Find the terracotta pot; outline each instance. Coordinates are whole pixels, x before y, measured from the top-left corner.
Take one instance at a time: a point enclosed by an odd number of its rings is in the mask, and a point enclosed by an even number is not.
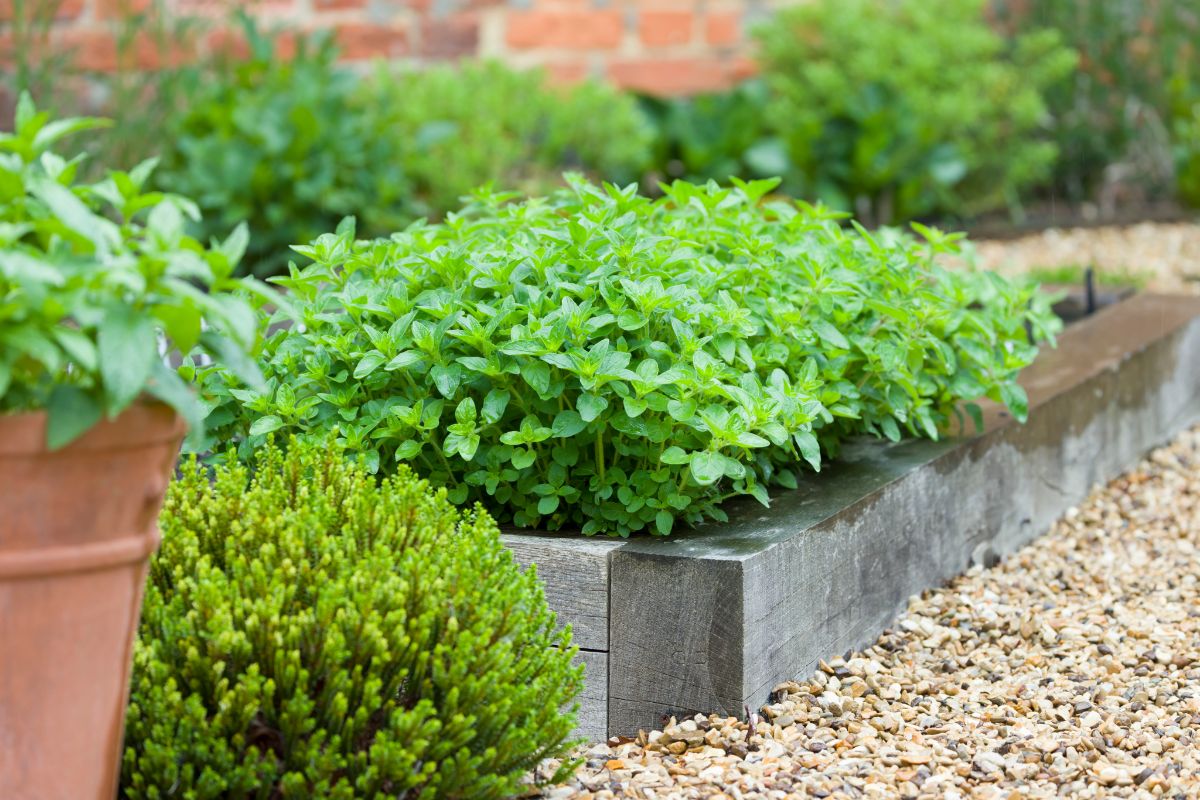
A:
[[[158,545],[157,517],[185,429],[181,420],[167,406],[142,404],[100,424],[64,449],[49,453],[45,446],[45,413],[0,416],[0,797],[4,800],[113,800],[117,786],[132,646],[138,620],[148,558]]]

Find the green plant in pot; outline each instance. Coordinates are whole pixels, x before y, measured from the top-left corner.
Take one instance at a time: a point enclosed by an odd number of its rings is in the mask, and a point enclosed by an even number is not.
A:
[[[187,199],[143,190],[154,165],[150,162],[87,185],[76,180],[84,156],[64,160],[50,149],[62,138],[105,123],[91,119],[52,120],[23,95],[12,132],[0,134],[0,675],[0,797],[112,798],[115,788],[130,657],[147,560],[159,540],[155,521],[188,422],[198,433],[203,412],[191,390],[166,361],[166,353],[199,351],[226,364],[252,386],[261,380],[249,354],[256,339],[253,308],[244,290],[267,292],[261,286],[231,277],[248,238],[243,229],[209,248],[184,234],[185,222],[196,210]]]

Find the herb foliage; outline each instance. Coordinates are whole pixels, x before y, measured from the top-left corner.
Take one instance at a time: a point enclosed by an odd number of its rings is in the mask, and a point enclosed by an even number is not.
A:
[[[763,200],[775,181],[737,182],[734,188],[676,182],[656,202],[638,195],[636,189],[577,181],[553,197],[514,204],[509,196],[479,194],[477,202],[438,225],[418,224],[385,240],[356,241],[351,222],[295,251],[314,262],[276,281],[291,292],[300,325],[275,331],[263,346],[268,392],[228,387],[220,370],[205,373],[217,439],[239,440],[244,454],[278,430],[312,441],[336,429],[344,446],[375,471],[409,463],[460,503],[478,500],[515,525],[625,535],[644,530],[668,535],[678,523],[723,518],[722,500],[750,494],[767,504],[769,486],[795,487],[802,461],[815,470],[845,437],[866,433],[897,440],[906,435],[935,437],[958,417],[960,401],[986,396],[1002,402],[1023,419],[1026,400],[1014,377],[1037,353],[1027,340],[1026,322],[1040,338],[1052,336],[1056,321],[1033,286],[1012,284],[995,275],[946,272],[934,259],[955,248],[958,237],[917,226],[924,241],[895,231],[845,229],[827,208]]]
[[[106,416],[112,418],[145,394],[175,407],[198,435],[204,414],[191,389],[163,361],[159,351],[170,345],[186,353],[196,349],[222,361],[238,381],[261,386],[261,375],[249,354],[257,338],[256,317],[243,289],[274,297],[268,287],[231,277],[248,241],[246,229],[240,226],[224,241],[207,248],[184,233],[188,220],[199,218],[194,203],[182,197],[145,190],[155,163],[149,160],[127,172],[114,171],[95,184],[77,181],[84,156],[66,160],[51,150],[63,137],[106,124],[90,118],[51,120],[25,93],[18,104],[14,133],[0,133],[0,413],[48,410],[48,445],[54,449],[70,442]]]

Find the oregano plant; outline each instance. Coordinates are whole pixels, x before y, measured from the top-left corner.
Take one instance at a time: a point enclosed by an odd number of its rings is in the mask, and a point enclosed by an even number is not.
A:
[[[1015,376],[1037,353],[1026,332],[1051,339],[1057,322],[1034,286],[1009,282],[991,273],[949,272],[937,265],[939,254],[956,250],[958,237],[916,225],[919,235],[844,227],[825,207],[766,200],[776,181],[736,182],[731,188],[676,182],[656,201],[625,188],[573,179],[570,188],[547,198],[516,202],[508,195],[479,192],[474,202],[439,225],[418,223],[386,240],[356,241],[352,220],[296,251],[313,262],[278,279],[296,306],[296,325],[263,319],[273,331],[263,346],[267,391],[236,387],[219,368],[203,370],[215,440],[238,440],[245,456],[276,431],[315,441],[336,430],[342,444],[374,472],[409,464],[460,502],[481,501],[503,521],[521,526],[623,535],[647,530],[663,535],[706,518],[723,519],[722,501],[749,494],[768,504],[770,486],[795,487],[803,464],[817,470],[849,435],[934,436],[980,411],[966,400],[990,396],[1024,418],[1026,401]]]

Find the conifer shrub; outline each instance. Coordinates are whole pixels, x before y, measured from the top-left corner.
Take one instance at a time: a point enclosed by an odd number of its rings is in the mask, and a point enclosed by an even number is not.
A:
[[[495,523],[482,510],[460,512],[406,469],[380,482],[333,447],[292,443],[286,454],[268,445],[250,467],[228,463],[211,474],[193,461],[170,489],[162,515],[163,547],[153,560],[135,657],[121,789],[124,798],[461,798],[506,798],[541,758],[564,753],[574,723],[572,704],[582,682],[567,629],[558,632],[535,573],[520,570],[500,541]]]
[[[1051,337],[1056,321],[1034,284],[1009,282],[991,273],[946,272],[935,260],[960,238],[917,226],[923,236],[845,228],[828,209],[789,202],[763,202],[776,181],[699,186],[677,181],[656,201],[627,188],[579,182],[550,198],[514,203],[505,195],[486,197],[440,225],[415,225],[385,240],[356,240],[352,223],[295,250],[314,262],[278,279],[294,304],[295,323],[273,328],[264,345],[265,392],[237,388],[216,368],[202,375],[214,442],[240,441],[245,454],[275,430],[319,441],[335,430],[349,452],[371,469],[388,472],[407,462],[457,502],[482,501],[504,521],[523,526],[625,535],[647,529],[666,535],[683,522],[725,518],[720,503],[734,495],[752,495],[767,504],[769,486],[795,487],[804,461],[816,469],[850,435],[936,437],[980,411],[968,401],[987,396],[1024,418],[1026,401],[1015,376],[1038,352],[1029,339]]]

